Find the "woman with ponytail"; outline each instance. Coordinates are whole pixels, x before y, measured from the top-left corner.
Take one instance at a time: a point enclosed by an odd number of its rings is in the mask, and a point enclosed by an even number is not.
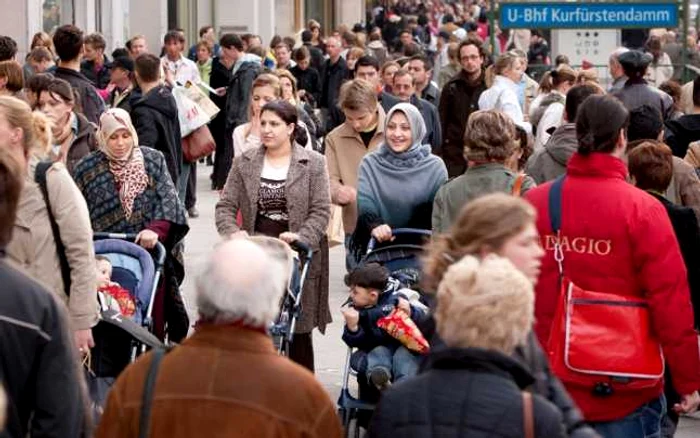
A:
[[[542,80],[540,89],[541,93],[533,102],[529,114],[535,136],[535,150],[539,149],[546,143],[550,136],[552,131],[562,124],[564,112],[564,105],[568,91],[575,85],[577,78],[577,73],[569,66],[565,64],[561,64],[556,68],[545,74]]]
[[[260,112],[260,132],[262,147],[249,150],[235,157],[220,199],[217,204],[215,218],[218,232],[224,238],[264,235],[278,238],[288,243],[300,241],[310,246],[314,251],[314,258],[304,288],[302,298],[302,314],[297,324],[294,340],[290,349],[290,359],[314,371],[314,359],[311,331],[317,327],[323,333],[331,318],[328,300],[328,244],[326,233],[330,215],[330,192],[328,175],[324,156],[300,146],[300,136],[306,136],[306,132],[299,123],[297,110],[295,106],[286,101],[277,100],[264,105]],[[236,218],[240,211],[242,222],[237,225]]]
[[[700,403],[697,391],[700,386],[700,363],[686,271],[677,240],[665,209],[657,200],[626,182],[627,168],[624,160],[627,147],[626,129],[629,123],[629,112],[616,97],[595,95],[587,98],[579,108],[576,120],[578,151],[569,159],[565,177],[530,190],[525,196],[538,211],[537,228],[546,252],[536,289],[535,331],[541,343],[547,343],[555,327],[568,321],[556,310],[561,292],[561,273],[555,257],[555,242],[563,258],[563,276],[583,290],[616,296],[611,301],[636,300],[648,309],[650,325],[637,335],[642,339],[655,339],[661,346],[664,358],[673,378],[672,384],[682,397],[674,409],[678,413],[694,412]],[[602,374],[612,371],[601,368],[595,384],[563,364],[559,349],[554,349],[553,363],[566,388],[598,433],[605,438],[658,436],[665,411],[664,379],[609,378]],[[557,232],[553,231],[552,217],[560,218]],[[617,338],[611,327],[609,336]],[[550,194],[554,187],[559,191]]]

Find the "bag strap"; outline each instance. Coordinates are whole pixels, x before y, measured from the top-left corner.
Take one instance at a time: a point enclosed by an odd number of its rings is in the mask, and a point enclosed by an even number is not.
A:
[[[35,171],[35,181],[39,186],[46,205],[50,224],[56,247],[57,254],[59,261],[64,287],[66,295],[70,297],[71,283],[71,272],[69,263],[66,254],[66,250],[60,235],[60,230],[53,213],[50,199],[48,191],[47,173],[54,163],[50,161],[42,161],[37,164]]]
[[[563,265],[564,255],[560,244],[560,240],[562,219],[562,200],[563,184],[565,179],[565,175],[563,175],[554,180],[549,192],[548,198],[549,214],[551,227],[553,232],[556,236],[554,246],[554,258],[557,263],[559,268],[560,276],[563,276]]]
[[[534,413],[532,395],[530,392],[524,391],[522,392],[523,412],[523,424],[524,438],[535,438],[534,417]]]
[[[519,197],[521,196],[523,183],[524,183],[525,175],[524,173],[519,173],[516,177],[513,184],[511,191],[511,195],[516,196],[514,197]]]
[[[154,350],[153,358],[149,367],[147,376],[145,381],[142,399],[142,403],[139,422],[139,438],[148,438],[150,434],[150,421],[152,402],[154,394],[155,384],[160,364],[168,350],[164,348],[158,348]]]

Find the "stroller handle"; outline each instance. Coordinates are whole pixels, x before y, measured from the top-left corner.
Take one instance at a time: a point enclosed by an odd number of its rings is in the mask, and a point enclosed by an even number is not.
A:
[[[120,233],[98,232],[93,233],[93,239],[95,240],[114,239],[123,240],[131,242],[135,242],[138,234],[130,233]],[[161,242],[157,242],[154,248],[156,263],[161,266],[164,264],[167,252],[164,246]]]
[[[422,229],[414,228],[396,228],[392,230],[392,236],[407,235],[420,235],[430,237],[432,234],[431,230]],[[371,237],[369,242],[367,246],[367,252],[368,254],[373,251],[377,244],[376,238]]]
[[[313,252],[313,251],[309,245],[299,240],[296,240],[290,244],[290,247],[294,250],[300,253],[302,253],[308,258],[306,259],[311,259]]]

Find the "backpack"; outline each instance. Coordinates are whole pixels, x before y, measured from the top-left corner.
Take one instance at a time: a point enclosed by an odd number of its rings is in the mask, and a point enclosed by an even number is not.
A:
[[[533,132],[536,133],[538,125],[549,106],[554,103],[560,103],[563,105],[565,102],[566,97],[558,93],[549,93],[542,101],[534,112],[530,121],[533,127]]]

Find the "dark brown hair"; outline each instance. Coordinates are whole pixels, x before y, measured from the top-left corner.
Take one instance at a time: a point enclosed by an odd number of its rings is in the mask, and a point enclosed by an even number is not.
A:
[[[70,61],[75,59],[78,57],[83,46],[84,35],[82,30],[75,26],[71,25],[65,25],[58,28],[53,36],[53,40],[56,52],[59,58],[64,61]]]
[[[95,49],[100,49],[104,51],[106,47],[106,42],[103,36],[99,33],[94,33],[87,36],[84,41],[84,44],[90,44]]]
[[[296,107],[287,101],[281,100],[266,103],[261,110],[261,115],[266,112],[272,112],[280,118],[285,124],[294,124],[294,130],[291,135],[290,139],[293,146],[295,142],[301,145],[305,145],[307,143],[308,139],[306,132],[298,123],[298,111]]]
[[[585,155],[595,152],[610,153],[614,150],[620,137],[620,131],[627,129],[630,119],[630,114],[621,101],[611,95],[594,95],[588,97],[579,108],[576,120],[576,129],[578,144],[578,153]]]
[[[137,57],[134,64],[135,71],[141,80],[151,83],[158,81],[160,77],[161,61],[157,56],[149,53],[144,53]]]
[[[651,141],[645,140],[628,153],[628,167],[630,174],[634,179],[637,187],[643,190],[651,190],[664,193],[670,184],[673,174],[673,155],[671,149],[663,143],[656,141]]]

